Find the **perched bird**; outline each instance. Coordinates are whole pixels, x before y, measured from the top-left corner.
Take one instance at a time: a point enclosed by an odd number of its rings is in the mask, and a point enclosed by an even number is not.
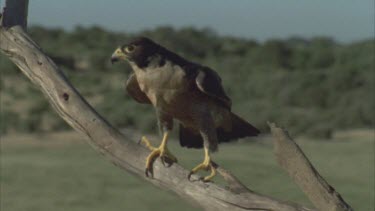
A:
[[[111,56],[112,63],[121,60],[127,61],[133,70],[126,83],[126,89],[129,95],[139,103],[150,104],[155,108],[159,127],[163,134],[163,138],[159,147],[153,147],[145,136],[141,139],[151,151],[146,160],[146,176],[152,175],[152,166],[155,159],[159,156],[163,163],[167,160],[172,161],[177,161],[176,157],[170,153],[167,147],[168,136],[173,126],[173,120],[177,120],[179,124],[179,140],[181,146],[191,148],[204,148],[205,157],[203,162],[192,169],[188,177],[200,170],[209,170],[210,174],[202,179],[208,181],[215,176],[216,172],[209,154],[218,150],[218,143],[249,136],[255,136],[259,134],[259,130],[241,118],[231,112],[231,101],[223,89],[219,75],[213,70],[208,67],[189,61],[145,37],[140,37],[125,45],[118,47]]]

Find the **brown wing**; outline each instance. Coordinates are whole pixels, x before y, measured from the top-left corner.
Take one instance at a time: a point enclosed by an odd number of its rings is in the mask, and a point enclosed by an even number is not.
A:
[[[126,90],[131,97],[138,102],[144,104],[151,104],[151,102],[147,96],[140,88],[137,80],[134,74],[132,73],[126,82]]]
[[[219,75],[214,71],[207,67],[201,67],[198,71],[198,73],[195,80],[197,86],[199,90],[217,100],[222,105],[230,110],[231,108],[231,101],[229,97],[226,94],[221,84],[221,79]]]

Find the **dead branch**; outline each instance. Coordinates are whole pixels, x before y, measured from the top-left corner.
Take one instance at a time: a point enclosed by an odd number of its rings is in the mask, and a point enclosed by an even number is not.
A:
[[[271,131],[274,137],[274,150],[279,164],[289,175],[308,197],[318,210],[337,211],[347,211],[352,209],[343,199],[338,192],[336,192],[334,188],[327,183],[310,162],[298,145],[292,140],[287,131],[278,127],[273,123],[268,123],[271,129]]]
[[[0,13],[0,17],[2,16],[2,20],[1,24],[4,26],[10,26],[19,25],[23,28],[26,29],[27,24],[28,6],[28,0],[15,0],[11,1],[6,1],[6,7],[5,5],[3,12],[2,10],[2,15]],[[18,15],[13,15],[16,14]]]
[[[154,169],[154,179],[150,179],[144,176],[144,161],[149,151],[129,139],[115,129],[92,108],[71,85],[67,80],[63,74],[51,60],[43,54],[41,50],[19,26],[15,26],[8,29],[2,28],[0,31],[1,51],[9,57],[22,71],[27,76],[37,85],[38,85],[54,108],[63,119],[75,129],[85,134],[89,139],[89,143],[98,151],[110,160],[116,165],[131,173],[143,178],[147,181],[159,187],[171,190],[183,198],[193,202],[207,210],[249,210],[253,209],[260,210],[310,210],[306,208],[298,208],[292,205],[285,203],[247,191],[241,193],[237,193],[214,184],[206,184],[200,181],[190,182],[187,178],[189,171],[175,164],[169,168],[165,168],[159,161],[155,162]]]
[[[168,168],[164,167],[159,160],[154,163],[154,179],[144,177],[144,161],[149,152],[148,150],[130,139],[113,127],[92,108],[69,82],[62,72],[32,39],[27,35],[22,27],[26,20],[20,21],[12,24],[1,22],[0,31],[0,49],[2,53],[9,57],[31,81],[39,87],[56,111],[72,128],[85,134],[88,138],[88,143],[117,166],[138,177],[158,187],[170,190],[184,199],[207,210],[275,210],[281,211],[314,210],[302,206],[277,200],[252,192],[229,172],[218,166],[218,170],[230,184],[228,189],[212,183],[204,183],[200,181],[192,182],[187,179],[189,171],[176,164]],[[7,10],[3,15],[17,16],[17,5],[13,5],[14,11]],[[18,7],[27,8],[28,0],[18,1]],[[314,188],[307,185],[302,187],[306,193]],[[7,4],[13,1],[7,0]]]

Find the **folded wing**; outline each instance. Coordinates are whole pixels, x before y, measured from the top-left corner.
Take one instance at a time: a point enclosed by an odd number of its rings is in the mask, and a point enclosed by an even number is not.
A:
[[[135,100],[139,103],[146,104],[151,104],[151,102],[145,93],[141,90],[137,80],[134,74],[135,73],[132,73],[126,82],[126,90],[129,95]]]
[[[198,70],[198,72],[195,80],[197,86],[200,91],[215,99],[220,104],[227,108],[229,111],[231,108],[231,101],[229,97],[226,94],[222,86],[220,76],[214,71],[207,67],[203,67]]]

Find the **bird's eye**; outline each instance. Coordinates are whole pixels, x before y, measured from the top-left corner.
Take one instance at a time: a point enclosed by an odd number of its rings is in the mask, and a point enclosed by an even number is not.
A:
[[[131,52],[136,48],[132,45],[128,46],[125,48],[125,51],[129,53]]]

